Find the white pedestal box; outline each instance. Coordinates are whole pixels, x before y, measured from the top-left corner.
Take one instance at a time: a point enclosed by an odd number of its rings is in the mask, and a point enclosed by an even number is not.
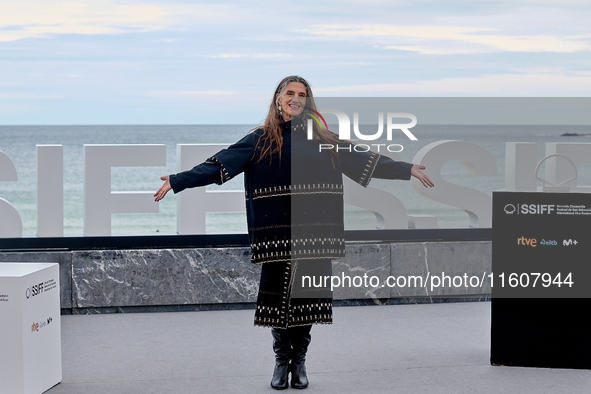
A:
[[[60,305],[59,265],[54,263],[0,263],[0,394],[40,394],[59,383],[62,378],[61,349]]]

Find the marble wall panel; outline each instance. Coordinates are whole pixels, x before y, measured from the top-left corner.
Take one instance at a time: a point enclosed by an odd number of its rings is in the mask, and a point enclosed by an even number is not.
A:
[[[164,307],[198,308],[251,305],[256,301],[261,267],[249,262],[249,248],[203,248],[197,249],[95,250],[90,251],[28,252],[0,252],[0,262],[56,262],[60,264],[61,308],[77,310],[135,310]],[[333,263],[333,275],[340,279],[341,285],[335,288],[334,299],[340,302],[375,302],[390,298],[403,301],[429,299],[433,302],[444,299],[475,299],[474,297],[490,295],[490,282],[487,276],[491,270],[491,241],[466,241],[462,242],[440,242],[376,244],[348,243],[346,257]],[[425,279],[436,274],[440,279],[444,273],[448,277],[485,277],[482,287],[456,286],[448,281],[440,286],[417,286],[407,281],[406,287],[390,286],[385,282],[389,275],[396,277],[414,275]]]
[[[396,286],[390,287],[391,297],[421,297],[490,295],[491,291],[489,275],[491,271],[491,241],[472,241],[470,242],[436,242],[414,243],[399,243],[391,244],[391,275],[395,277],[407,277],[406,286]],[[409,275],[418,279],[409,279]]]
[[[333,273],[335,285],[340,283],[340,286],[335,288],[333,294],[334,299],[340,300],[347,299],[372,299],[389,298],[390,294],[390,290],[385,286],[385,282],[390,273],[390,244],[346,244],[346,258],[333,262]]]
[[[250,252],[248,248],[206,248],[202,249],[167,249],[84,251],[73,252],[73,307],[78,308],[134,306],[233,303],[255,302],[257,296],[260,267],[249,262]]]

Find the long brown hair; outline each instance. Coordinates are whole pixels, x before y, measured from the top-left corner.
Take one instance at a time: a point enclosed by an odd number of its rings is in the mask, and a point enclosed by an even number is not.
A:
[[[306,103],[305,107],[310,108],[315,111],[317,111],[310,85],[305,79],[299,76],[288,76],[279,83],[273,94],[268,113],[263,126],[263,133],[257,144],[262,144],[262,149],[259,161],[263,159],[265,156],[277,153],[281,154],[281,150],[283,143],[282,133],[284,122],[283,116],[278,107],[278,97],[291,82],[298,82],[304,84],[306,91]],[[326,129],[313,122],[313,139],[322,143],[326,143],[337,144],[343,142],[339,140],[337,136]],[[308,118],[312,119],[308,114],[306,109],[300,117],[303,122],[306,122]]]

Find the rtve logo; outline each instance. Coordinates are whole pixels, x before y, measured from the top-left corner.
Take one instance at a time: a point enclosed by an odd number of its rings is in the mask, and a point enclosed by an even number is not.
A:
[[[521,236],[523,237],[518,238],[517,240],[517,244],[520,245],[535,247],[537,247],[537,239],[535,238],[528,238]]]
[[[39,329],[47,326],[52,323],[52,317],[48,317],[46,321],[44,321],[37,323],[33,323],[31,327],[31,332],[39,332]]]

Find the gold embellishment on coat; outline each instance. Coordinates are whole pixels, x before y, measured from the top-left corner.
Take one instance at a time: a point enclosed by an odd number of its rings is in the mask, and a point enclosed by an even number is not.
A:
[[[205,161],[206,163],[211,164],[219,165],[220,167],[220,184],[222,184],[226,182],[231,179],[231,177],[222,162],[219,161],[216,157],[212,156]]]
[[[260,250],[265,250],[271,248],[276,248],[280,247],[287,248],[287,247],[294,248],[308,244],[308,246],[335,245],[343,246],[345,243],[345,238],[327,237],[316,237],[310,238],[289,239],[265,241],[250,244],[254,254]],[[288,253],[286,252],[274,252],[277,253]]]
[[[379,160],[380,155],[372,152],[368,161],[364,169],[361,177],[358,183],[362,186],[365,187],[368,185],[372,175],[376,167]]]
[[[278,186],[255,189],[252,194],[252,198],[253,200],[257,199],[290,195],[315,194],[334,194],[343,195],[343,184],[299,184],[297,185],[290,185]]]

